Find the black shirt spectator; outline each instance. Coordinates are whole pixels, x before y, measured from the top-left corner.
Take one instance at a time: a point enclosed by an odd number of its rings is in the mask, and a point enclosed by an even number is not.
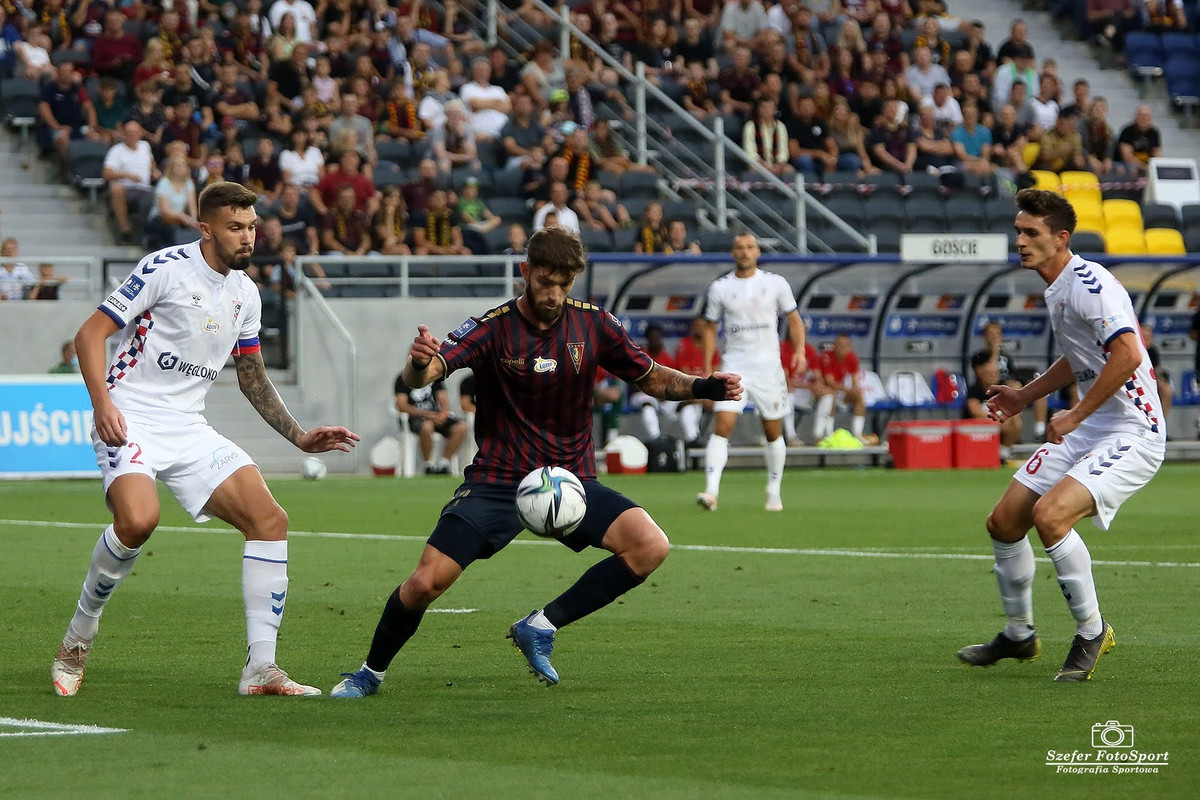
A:
[[[281,204],[274,207],[273,212],[280,221],[284,238],[293,242],[299,254],[312,254],[311,245],[310,230],[315,230],[317,226],[316,216],[311,207],[302,203],[297,205],[293,212],[288,213],[282,209]]]

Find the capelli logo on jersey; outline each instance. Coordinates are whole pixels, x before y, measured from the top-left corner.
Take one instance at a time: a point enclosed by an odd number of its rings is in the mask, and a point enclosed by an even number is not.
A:
[[[547,373],[554,372],[557,368],[557,359],[552,359],[539,357],[535,357],[534,362],[534,373]]]

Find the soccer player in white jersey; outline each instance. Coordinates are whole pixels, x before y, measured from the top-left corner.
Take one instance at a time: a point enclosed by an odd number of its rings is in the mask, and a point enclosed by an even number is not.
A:
[[[1101,615],[1087,547],[1073,526],[1088,516],[1099,529],[1107,530],[1121,504],[1153,477],[1164,458],[1165,434],[1154,376],[1128,292],[1105,268],[1071,253],[1069,245],[1077,215],[1065,198],[1047,191],[1027,189],[1017,193],[1017,247],[1023,267],[1037,272],[1049,285],[1044,294],[1053,332],[1064,353],[1046,372],[1022,388],[1000,385],[988,387],[990,417],[1000,422],[1019,413],[1032,402],[1076,381],[1081,399],[1071,408],[1058,413],[1047,422],[1045,443],[1017,472],[986,522],[995,553],[994,569],[1008,625],[991,642],[964,647],[957,655],[968,664],[987,666],[1007,657],[1029,662],[1040,653],[1040,643],[1033,626],[1031,587],[1035,572],[1034,554],[1026,534],[1034,527],[1056,571],[1058,582],[1076,624],[1076,633],[1056,681],[1089,680],[1100,657],[1115,645],[1113,628]]]
[[[275,501],[248,453],[212,429],[202,415],[206,394],[232,351],[240,388],[252,405],[273,428],[304,452],[348,451],[360,437],[343,427],[318,427],[305,431],[288,412],[267,375],[259,348],[260,298],[254,283],[243,273],[251,262],[256,229],[255,193],[238,184],[221,182],[207,187],[199,198],[200,241],[161,250],[144,257],[123,285],[111,294],[82,326],[75,339],[81,371],[94,408],[93,441],[113,522],[101,535],[93,552],[77,607],[50,672],[55,692],[62,697],[77,693],[104,606],[133,567],[141,549],[158,525],[160,510],[155,478],[163,480],[184,509],[200,523],[217,516],[245,535],[242,580],[248,638],[248,659],[238,688],[241,694],[312,695],[321,691],[292,681],[275,663],[276,640],[287,593],[287,515]],[[105,340],[122,330],[123,346],[106,370]]]
[[[721,369],[741,375],[744,391],[740,400],[716,402],[714,431],[706,446],[706,489],[697,495],[697,503],[709,510],[716,510],[721,477],[728,457],[729,439],[738,416],[750,401],[761,419],[766,440],[765,455],[767,470],[766,511],[782,511],[781,487],[786,451],[782,427],[782,418],[790,412],[789,389],[779,355],[778,318],[785,317],[794,354],[791,367],[793,374],[806,372],[805,332],[790,285],[782,276],[759,269],[757,265],[761,253],[756,238],[750,233],[734,237],[732,251],[736,269],[713,282],[708,289],[705,312],[704,360],[705,374],[711,374],[716,350],[718,323],[724,323],[725,348]]]

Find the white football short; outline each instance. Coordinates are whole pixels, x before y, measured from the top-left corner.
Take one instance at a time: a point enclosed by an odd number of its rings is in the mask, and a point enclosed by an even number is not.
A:
[[[121,447],[110,447],[101,440],[93,426],[92,438],[106,494],[114,479],[127,474],[142,474],[162,481],[180,504],[198,523],[212,519],[203,510],[216,488],[236,471],[245,466],[254,466],[254,462],[243,449],[213,429],[200,415],[176,416],[161,420],[132,415],[123,411],[127,430],[127,444]]]
[[[1119,433],[1098,436],[1078,429],[1065,436],[1061,444],[1044,443],[1016,472],[1013,478],[1040,495],[1044,495],[1065,476],[1070,476],[1084,486],[1092,495],[1097,511],[1092,523],[1099,529],[1106,531],[1122,503],[1150,481],[1164,460],[1165,449],[1162,443],[1145,440],[1135,434]]]
[[[735,401],[717,401],[714,406],[714,411],[741,413],[746,409],[748,403],[752,403],[759,417],[765,420],[780,420],[790,412],[789,390],[782,366],[775,372],[742,373],[729,364],[721,370],[740,374],[743,391],[742,399]]]
[[[676,417],[681,401],[664,400],[654,397],[644,392],[639,391],[632,394],[630,398],[630,405],[634,408],[639,410],[644,406],[648,405],[652,407],[656,410],[672,418]]]

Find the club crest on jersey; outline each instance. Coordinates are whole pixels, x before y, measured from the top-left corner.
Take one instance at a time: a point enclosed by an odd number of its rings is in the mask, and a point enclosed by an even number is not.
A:
[[[557,368],[557,359],[552,359],[539,357],[535,357],[533,369],[535,373],[547,373],[554,372]]]
[[[210,317],[208,317],[203,327],[203,330],[208,333],[217,333],[220,329],[220,325]]]
[[[131,275],[125,284],[120,288],[119,292],[127,298],[131,300],[135,299],[145,285],[144,281],[135,275]]]
[[[202,301],[202,296],[194,292],[191,296],[191,303],[193,307],[200,308]]]
[[[584,348],[584,343],[580,342],[570,343],[567,344],[568,351],[577,374],[580,373]]]
[[[242,301],[238,300],[235,300],[233,306],[233,315],[232,322],[236,323],[243,305]]]

